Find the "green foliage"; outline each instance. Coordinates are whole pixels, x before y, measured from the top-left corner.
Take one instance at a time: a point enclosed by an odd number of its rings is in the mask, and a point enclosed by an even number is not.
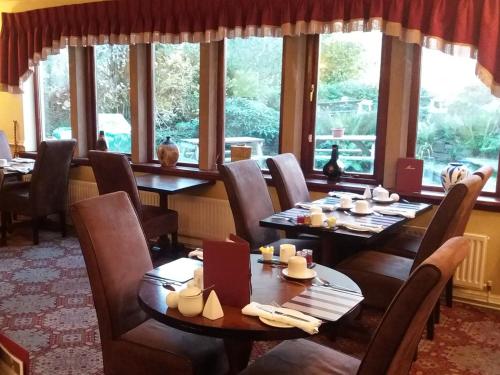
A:
[[[339,41],[332,38],[323,38],[320,66],[320,73],[321,81],[328,84],[346,81],[359,77],[363,71],[363,61],[362,56],[363,52],[363,48],[356,43],[348,41]]]

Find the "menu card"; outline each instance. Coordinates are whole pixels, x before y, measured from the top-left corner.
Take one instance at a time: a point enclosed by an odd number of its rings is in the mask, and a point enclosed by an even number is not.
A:
[[[396,177],[396,191],[401,192],[418,192],[421,190],[422,186],[423,164],[423,160],[416,159],[412,158],[399,158],[397,162]]]
[[[203,241],[203,252],[204,256],[203,265],[204,286],[207,287],[213,285],[221,304],[241,308],[250,302],[251,281],[250,252],[249,243],[232,234],[228,241],[215,241],[207,240]]]

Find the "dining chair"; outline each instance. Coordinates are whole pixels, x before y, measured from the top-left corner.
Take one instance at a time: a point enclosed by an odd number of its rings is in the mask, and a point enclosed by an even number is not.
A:
[[[166,374],[224,374],[228,367],[222,340],[188,333],[169,327],[149,318],[139,306],[137,292],[143,275],[153,268],[145,236],[138,219],[137,212],[126,192],[120,191],[77,202],[71,208],[71,214],[81,246],[89,278],[98,321],[105,375]]]
[[[449,240],[417,267],[399,289],[385,313],[373,336],[363,357],[359,359],[305,339],[291,340],[283,342],[261,357],[243,371],[242,375],[284,374],[288,375],[303,374],[352,374],[362,375],[385,374],[391,375],[408,374],[411,368],[425,324],[433,309],[447,281],[467,254],[470,246],[467,240],[462,237],[456,237]]]
[[[168,242],[168,236],[170,233],[172,239],[171,244],[173,249],[176,249],[178,244],[178,213],[173,210],[150,205],[142,204],[134,175],[129,161],[125,155],[118,153],[90,150],[89,157],[100,195],[118,191],[125,191],[129,196],[137,213],[142,225],[147,239],[151,240],[159,238],[159,244],[162,245]]]
[[[0,193],[1,227],[1,236],[2,244],[6,244],[7,226],[10,222],[11,214],[19,214],[31,217],[33,236],[33,242],[36,246],[39,242],[39,229],[42,219],[51,214],[58,214],[62,236],[66,237],[66,213],[69,176],[69,170],[74,150],[77,142],[73,140],[54,140],[42,141],[39,146],[30,181],[26,182],[13,183],[3,187]]]
[[[319,242],[314,239],[309,239],[287,238],[281,239],[278,230],[270,228],[264,228],[259,225],[259,221],[274,214],[274,209],[265,180],[259,167],[254,160],[248,159],[225,164],[221,164],[218,166],[220,174],[224,183],[233,215],[237,235],[249,242],[250,246],[252,252],[258,252],[259,247],[265,245],[274,246],[275,251],[279,251],[280,244],[287,243],[295,244],[297,250],[306,249],[319,250]]]
[[[484,166],[472,173],[481,178],[482,182],[479,187],[477,185],[475,191],[464,200],[456,211],[451,220],[448,222],[447,231],[443,239],[443,242],[449,238],[463,235],[475,204],[479,195],[494,171],[491,166]],[[402,232],[381,245],[377,247],[377,251],[384,252],[412,259],[415,258],[424,235],[410,234]],[[448,283],[445,289],[446,303],[448,307],[452,307],[453,289],[452,278]]]

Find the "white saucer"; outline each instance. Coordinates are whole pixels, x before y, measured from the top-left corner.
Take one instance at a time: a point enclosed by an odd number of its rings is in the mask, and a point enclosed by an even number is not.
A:
[[[302,276],[290,276],[288,273],[288,268],[286,268],[282,270],[283,275],[289,278],[293,279],[306,280],[311,279],[317,276],[317,274],[315,270],[310,269],[306,269],[306,274]]]
[[[354,206],[354,204],[351,204],[351,205],[347,207],[343,207],[339,205],[338,208],[338,210],[349,210],[353,208]]]
[[[371,209],[367,210],[369,211],[360,212],[355,209],[356,208],[352,208],[351,207],[350,212],[357,215],[368,215],[373,213],[374,211]]]
[[[395,200],[389,197],[390,198],[377,198],[373,197],[372,200],[376,202],[383,203],[390,203],[395,202]]]

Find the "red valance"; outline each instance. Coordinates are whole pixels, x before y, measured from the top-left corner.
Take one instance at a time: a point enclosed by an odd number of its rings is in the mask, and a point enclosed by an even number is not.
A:
[[[110,43],[130,44],[160,42],[168,43],[217,41],[226,38],[256,36],[277,36],[341,32],[378,30],[407,42],[416,43],[452,54],[465,53],[478,60],[476,72],[479,77],[491,90],[494,95],[500,97],[500,0],[209,0],[115,0],[109,1],[56,7],[17,13],[2,13],[2,27],[0,43],[0,90],[20,93],[20,84],[30,73],[30,68],[40,60],[66,46],[81,46]]]

